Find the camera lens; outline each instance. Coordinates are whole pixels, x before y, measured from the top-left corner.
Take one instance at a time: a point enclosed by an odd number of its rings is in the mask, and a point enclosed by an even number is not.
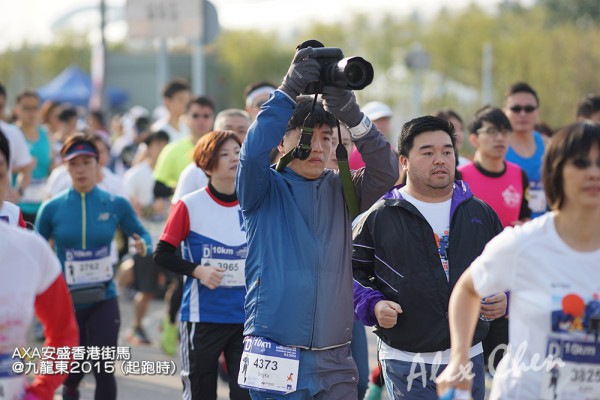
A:
[[[364,81],[366,72],[363,67],[359,64],[354,63],[347,66],[345,72],[346,79],[350,85],[360,85]]]
[[[343,72],[346,83],[351,90],[359,90],[364,88],[372,82],[374,75],[372,65],[367,61],[360,57],[353,57],[342,60],[338,66],[345,61],[343,68]]]

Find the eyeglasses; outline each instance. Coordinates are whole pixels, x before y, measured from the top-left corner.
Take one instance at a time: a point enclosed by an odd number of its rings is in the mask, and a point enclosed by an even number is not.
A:
[[[509,107],[509,111],[510,110],[515,113],[520,113],[521,111],[525,111],[526,113],[530,113],[534,112],[537,108],[537,106],[531,105],[527,105],[523,106],[519,105],[517,105]]]
[[[40,108],[37,106],[23,106],[21,107],[23,111],[36,111]]]
[[[575,168],[582,170],[589,168],[592,164],[592,163],[591,159],[579,157],[581,158],[576,158],[572,160],[572,163]],[[600,168],[600,158],[598,158],[595,163],[598,168]]]
[[[504,137],[509,136],[512,132],[513,131],[506,129],[502,129],[500,130],[495,127],[490,127],[483,129],[484,128],[477,130],[478,135],[479,134],[486,134],[494,137],[499,135],[497,134],[499,134]]]
[[[191,118],[194,119],[202,118],[207,119],[212,118],[212,114],[208,113],[201,114],[197,113],[193,113],[192,115],[191,113]]]

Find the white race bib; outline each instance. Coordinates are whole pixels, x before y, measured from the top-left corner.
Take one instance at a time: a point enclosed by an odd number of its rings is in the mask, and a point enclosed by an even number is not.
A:
[[[223,278],[221,282],[220,286],[225,287],[245,286],[245,259],[239,260],[211,259],[207,259],[204,264],[216,267],[221,267],[225,269]]]
[[[220,286],[225,287],[236,287],[245,285],[245,259],[247,252],[247,245],[237,246],[218,245],[210,244],[203,244],[203,250],[202,265],[206,266],[221,267],[225,269],[224,275]]]
[[[529,207],[533,213],[545,213],[547,210],[547,205],[546,196],[542,186],[541,182],[535,182],[531,181],[529,191],[529,199],[528,201]]]
[[[600,400],[600,343],[573,341],[550,337],[548,344],[548,353],[559,357],[562,362],[560,366],[554,366],[551,370],[546,372],[542,385],[541,400]]]
[[[554,285],[551,299],[552,307],[552,325],[547,344],[547,356],[555,361],[544,372],[540,399],[545,400],[600,400],[600,301],[597,290],[585,293],[580,293],[566,285]]]
[[[244,351],[241,356],[240,369],[238,377],[238,383],[240,387],[255,390],[283,394],[294,392],[297,388],[297,383],[299,366],[300,348],[283,346],[269,340],[259,337],[253,337],[249,336],[244,339]]]
[[[82,249],[65,249],[65,279],[68,285],[76,285],[105,282],[112,279],[114,273],[113,266],[110,255],[110,246],[103,246],[98,248],[81,250]]]

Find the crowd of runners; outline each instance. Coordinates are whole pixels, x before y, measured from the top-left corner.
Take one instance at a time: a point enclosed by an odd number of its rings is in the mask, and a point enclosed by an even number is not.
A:
[[[227,378],[230,399],[379,399],[386,390],[390,399],[486,398],[486,380],[493,380],[490,399],[600,399],[600,95],[587,95],[573,106],[573,118],[554,133],[540,121],[541,100],[532,85],[520,81],[507,88],[502,104],[485,106],[465,118],[447,107],[407,121],[399,132],[391,131],[393,111],[379,100],[359,106],[353,91],[325,85],[319,98],[305,94],[306,85],[319,81],[321,69],[311,47],[297,50],[280,85],[263,81],[250,84],[244,92],[245,109],[217,109],[209,96],[193,94],[187,82],[177,78],[164,85],[162,105],[152,112],[138,106],[107,120],[101,111],[84,112],[70,105],[42,99],[31,89],[10,96],[0,83],[0,260],[0,399],[52,399],[56,391],[65,400],[80,399],[79,385],[86,371],[30,376],[15,373],[15,350],[23,346],[31,322],[42,347],[117,347],[120,330],[126,330],[130,344],[160,346],[167,356],[178,354],[183,399],[216,399],[218,376]],[[118,390],[111,362],[100,362],[93,370],[96,400],[117,399]],[[145,318],[150,301],[163,297],[165,304],[160,343],[151,343]],[[134,320],[121,321],[118,296],[133,296]],[[367,334],[378,336],[377,354],[367,354]]]

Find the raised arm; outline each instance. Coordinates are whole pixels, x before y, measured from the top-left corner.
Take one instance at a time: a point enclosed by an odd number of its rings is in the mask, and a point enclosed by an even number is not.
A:
[[[325,106],[343,123],[349,128],[352,138],[365,163],[365,168],[353,172],[353,180],[359,201],[360,212],[364,212],[384,194],[392,188],[398,179],[399,174],[398,159],[385,138],[372,123],[360,110],[353,93],[348,90],[325,86],[323,95]]]
[[[258,207],[269,187],[269,157],[270,151],[280,143],[285,133],[288,121],[295,109],[296,105],[292,99],[278,89],[268,102],[262,106],[263,111],[259,113],[256,120],[252,125],[249,130],[241,150],[236,179],[236,190],[240,205],[244,212],[250,212]]]
[[[251,212],[259,206],[269,186],[269,152],[280,143],[285,133],[288,121],[292,115],[296,107],[295,99],[306,87],[309,82],[319,81],[320,68],[318,62],[312,57],[313,49],[309,47],[296,52],[289,69],[281,85],[268,102],[264,104],[255,122],[250,128],[241,150],[240,159],[237,172],[236,189],[241,208],[245,212]]]

